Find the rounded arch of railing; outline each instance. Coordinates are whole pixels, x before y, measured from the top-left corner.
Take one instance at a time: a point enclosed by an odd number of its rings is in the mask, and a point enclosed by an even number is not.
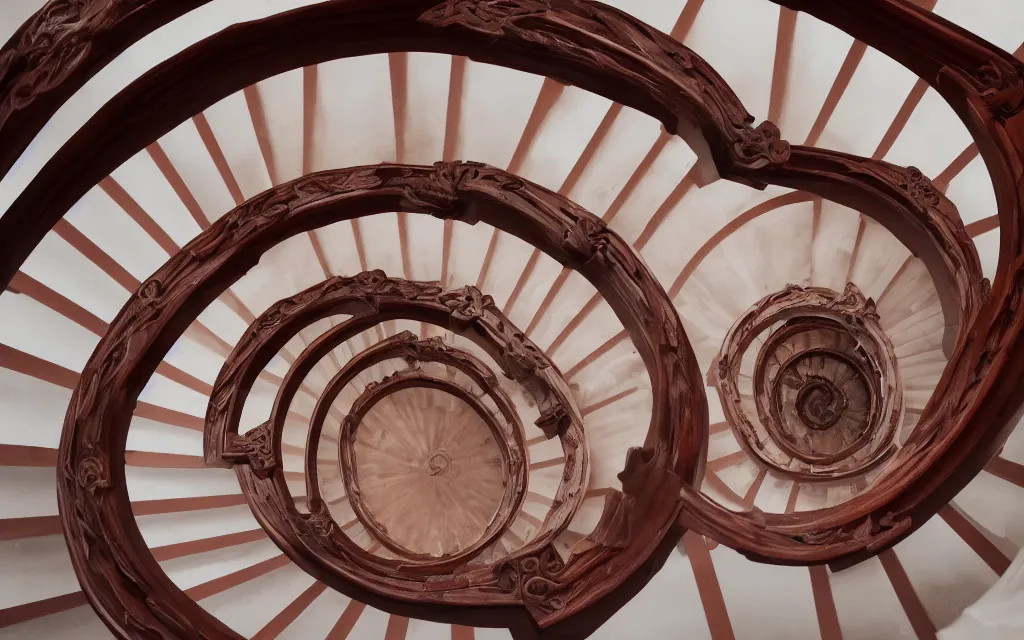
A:
[[[82,587],[108,626],[123,638],[148,632],[161,637],[233,637],[233,633],[172,586],[149,555],[131,515],[124,484],[124,445],[131,409],[146,380],[191,318],[280,239],[333,220],[393,209],[492,225],[513,233],[588,277],[619,315],[650,370],[655,398],[651,430],[643,447],[632,450],[621,478],[632,514],[649,514],[625,547],[592,549],[570,563],[557,562],[548,551],[520,561],[518,570],[548,581],[524,593],[549,599],[553,585],[569,594],[559,607],[525,605],[538,632],[569,633],[592,628],[640,587],[685,526],[757,559],[782,564],[853,563],[890,546],[925,522],[981,469],[1007,435],[1024,402],[1018,381],[1023,373],[1024,205],[1024,67],[1003,51],[904,0],[775,0],[792,9],[806,11],[889,55],[933,86],[963,120],[987,164],[995,189],[1001,238],[999,268],[991,287],[981,276],[978,259],[952,203],[917,170],[816,148],[787,145],[770,122],[753,128],[753,119],[719,75],[687,47],[622,12],[586,0],[345,0],[314,5],[218,33],[155,67],[111,100],[63,146],[0,218],[0,279],[6,285],[44,235],[84,193],[128,157],[191,114],[254,81],[294,67],[334,58],[413,49],[458,54],[572,83],[652,115],[697,150],[702,177],[800,189],[854,208],[878,220],[924,262],[937,286],[947,323],[947,367],[913,434],[895,456],[900,472],[887,474],[860,495],[838,507],[787,515],[733,513],[697,492],[707,440],[706,405],[693,355],[669,297],[631,249],[594,217],[556,195],[508,174],[481,165],[449,163],[430,168],[383,165],[315,174],[272,189],[242,205],[194,240],[140,287],[114,321],[87,365],[68,411],[60,449],[58,495],[65,533]],[[138,0],[64,2],[53,0],[20,29],[0,53],[0,166],[6,171],[65,100],[131,43],[204,1]],[[349,590],[390,610],[449,620],[478,620],[487,607],[417,606],[397,596],[348,586]],[[596,580],[597,568],[622,565],[614,580]]]

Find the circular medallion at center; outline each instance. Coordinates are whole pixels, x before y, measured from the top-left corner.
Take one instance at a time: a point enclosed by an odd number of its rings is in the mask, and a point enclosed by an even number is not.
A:
[[[393,541],[412,552],[437,556],[455,554],[472,545],[483,536],[499,507],[505,491],[505,482],[502,453],[488,425],[475,409],[458,397],[438,389],[413,387],[395,391],[374,405],[361,419],[353,447],[355,468],[363,503]]]
[[[834,426],[842,416],[848,405],[848,401],[844,393],[832,381],[825,378],[815,376],[807,379],[799,390],[796,399],[796,408],[798,416],[809,428],[817,430],[826,430]]]

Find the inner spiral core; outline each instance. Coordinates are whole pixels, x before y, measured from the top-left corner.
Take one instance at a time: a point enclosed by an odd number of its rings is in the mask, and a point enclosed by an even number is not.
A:
[[[799,417],[808,427],[818,430],[827,430],[834,426],[842,416],[848,404],[845,394],[829,379],[815,376],[809,379],[800,387],[797,395],[796,406]]]
[[[732,328],[719,355],[717,384],[725,413],[742,447],[775,472],[798,481],[829,481],[863,475],[892,455],[901,417],[902,397],[895,354],[880,324],[874,305],[851,283],[841,292],[822,288],[791,285],[758,301]]]
[[[362,500],[375,519],[395,542],[415,553],[441,555],[455,554],[481,537],[500,505],[506,484],[501,452],[487,424],[472,407],[453,395],[436,389],[413,387],[395,391],[376,404],[363,416],[353,444],[354,458]]]

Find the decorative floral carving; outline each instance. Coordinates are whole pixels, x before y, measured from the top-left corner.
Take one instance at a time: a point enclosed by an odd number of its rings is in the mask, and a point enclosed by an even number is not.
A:
[[[316,509],[302,516],[305,527],[310,534],[323,541],[329,541],[332,537],[337,526],[329,512],[326,503],[321,501]]]
[[[997,117],[1007,118],[1020,112],[1024,106],[1024,79],[1020,70],[1002,59],[994,58],[989,62],[982,65],[976,69],[971,79],[985,101],[990,106]]]
[[[790,144],[782,139],[778,126],[765,120],[756,128],[743,127],[738,129],[739,139],[733,144],[739,164],[751,169],[759,169],[769,165],[785,163],[789,158],[790,152]]]
[[[903,174],[904,178],[901,182],[899,186],[908,192],[910,196],[918,205],[923,210],[933,207],[937,207],[941,203],[942,197],[941,193],[936,189],[932,183],[917,167],[909,166]]]
[[[90,53],[95,38],[111,28],[130,14],[155,2],[151,0],[50,0],[15,35],[17,42],[13,48],[5,48],[0,57],[0,126],[16,111],[28,106],[40,95],[59,87],[84,61]]]
[[[455,290],[447,291],[441,294],[438,299],[450,312],[454,321],[461,327],[467,327],[482,316],[486,310],[494,307],[493,297],[481,293],[479,289],[471,285]]]
[[[608,243],[607,225],[599,218],[582,211],[575,220],[575,224],[567,228],[563,236],[562,247],[569,254],[576,264],[583,264],[604,250]]]
[[[234,447],[245,455],[250,466],[257,477],[265,479],[276,469],[278,465],[273,447],[273,438],[270,427],[269,422],[265,422],[241,436],[234,436]]]
[[[108,467],[108,462],[102,454],[97,454],[82,458],[79,464],[76,478],[79,485],[85,489],[91,494],[95,495],[98,491],[110,489],[112,485],[110,481]]]
[[[420,18],[421,21],[438,26],[458,25],[488,34],[500,34],[513,25],[521,18],[544,15],[551,7],[551,0],[447,0],[425,12]]]

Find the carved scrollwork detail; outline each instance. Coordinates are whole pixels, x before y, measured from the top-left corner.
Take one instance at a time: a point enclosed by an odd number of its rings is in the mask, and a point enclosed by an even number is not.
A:
[[[994,58],[989,62],[978,67],[971,76],[971,80],[985,102],[992,108],[995,115],[1001,118],[1008,118],[1020,112],[1024,107],[1024,79],[1020,69],[1001,59]]]
[[[273,448],[273,435],[269,422],[265,422],[243,435],[233,437],[233,447],[247,460],[249,465],[257,476],[264,479],[270,476],[278,466],[277,460]]]
[[[734,143],[734,147],[736,155],[742,165],[752,169],[757,169],[771,165],[781,164],[788,160],[790,153],[790,147],[788,142],[782,140],[780,131],[775,124],[766,121],[752,129],[748,128],[740,129],[740,139]]]
[[[448,308],[454,321],[461,327],[465,328],[483,316],[486,310],[495,308],[494,301],[491,296],[483,294],[479,289],[470,285],[463,288],[442,293],[439,297],[439,301]]]
[[[902,423],[902,391],[896,358],[891,344],[881,326],[874,302],[863,295],[856,286],[849,282],[842,292],[791,285],[760,300],[735,322],[718,355],[718,388],[727,421],[731,424],[742,446],[776,474],[804,482],[830,481],[862,475],[892,457]],[[742,386],[738,368],[756,336],[761,342],[748,386]],[[742,401],[743,395],[753,396],[756,414]]]
[[[29,105],[41,94],[60,86],[88,57],[95,38],[115,25],[133,12],[156,2],[152,0],[122,0],[115,2],[100,0],[51,0],[15,35],[16,43],[13,48],[5,48],[0,57],[0,125],[6,121],[12,113]]]

